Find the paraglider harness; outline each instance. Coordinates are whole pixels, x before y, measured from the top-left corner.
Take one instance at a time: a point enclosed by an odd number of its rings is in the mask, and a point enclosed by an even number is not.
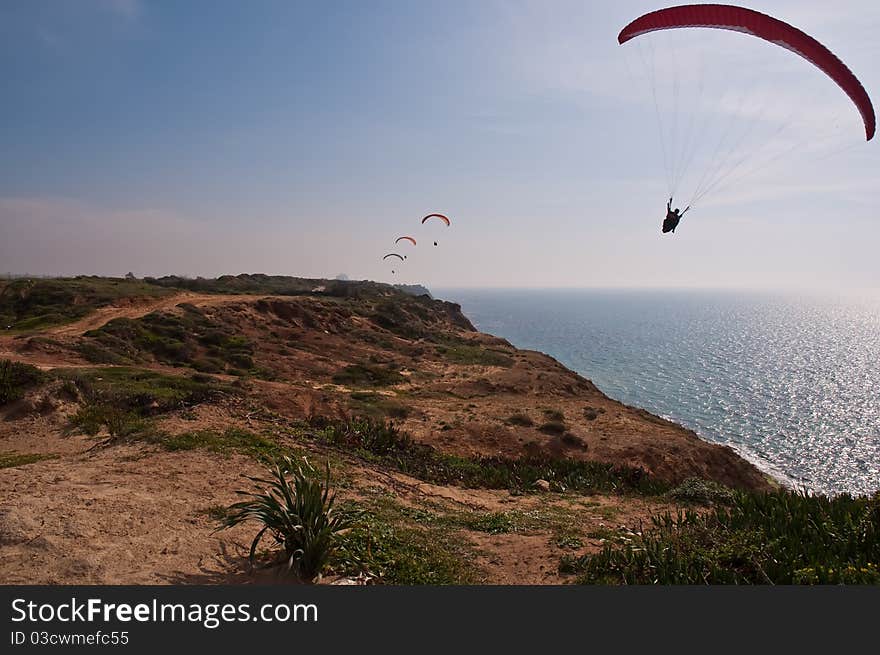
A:
[[[679,209],[671,210],[672,200],[671,196],[667,204],[667,214],[662,225],[662,233],[674,232],[680,220],[689,209],[689,205],[683,212],[679,213]]]

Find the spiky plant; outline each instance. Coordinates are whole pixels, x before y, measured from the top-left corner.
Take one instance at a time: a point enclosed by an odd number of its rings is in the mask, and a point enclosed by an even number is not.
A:
[[[267,534],[284,548],[286,567],[304,581],[313,582],[333,557],[336,550],[338,533],[353,526],[354,516],[334,511],[335,494],[331,494],[330,468],[328,463],[322,480],[307,460],[295,461],[289,457],[285,457],[269,468],[270,474],[268,478],[244,476],[265,490],[261,492],[237,491],[247,499],[230,506],[221,528],[227,528],[253,520],[263,525],[251,544],[249,557],[253,564],[258,545]]]

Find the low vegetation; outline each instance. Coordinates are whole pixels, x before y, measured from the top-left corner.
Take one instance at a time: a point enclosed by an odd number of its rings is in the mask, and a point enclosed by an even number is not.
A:
[[[80,276],[75,278],[51,278],[44,279],[26,278],[0,282],[0,328],[8,328],[14,331],[28,331],[42,329],[75,321],[98,309],[121,299],[144,298],[157,298],[175,293],[170,289],[165,289],[134,279],[106,278],[87,276]]]
[[[225,275],[218,278],[188,278],[177,276],[166,276],[159,278],[146,277],[144,281],[157,287],[176,291],[183,289],[199,293],[212,294],[241,294],[295,296],[310,296],[315,295],[344,297],[364,293],[367,288],[376,292],[384,285],[364,283],[354,283],[336,280],[323,280],[259,274],[243,274],[239,275]]]
[[[138,319],[116,318],[100,328],[85,333],[86,340],[79,346],[79,352],[91,362],[120,365],[148,363],[150,359],[173,366],[190,367],[204,373],[225,373],[240,374],[254,369],[254,345],[247,339],[234,333],[227,324],[209,317],[192,305],[179,305],[181,313],[154,312]]]
[[[543,415],[545,420],[538,428],[540,432],[550,435],[559,436],[566,434],[568,428],[565,422],[565,417],[563,411],[552,409],[545,409]]]
[[[547,421],[538,428],[540,432],[550,435],[559,436],[565,434],[567,430],[567,427],[565,423],[560,421]]]
[[[207,375],[175,376],[147,369],[123,367],[97,369],[67,369],[59,371],[56,375],[73,383],[87,403],[110,404],[117,408],[134,411],[144,414],[156,414],[215,400],[225,397],[242,395],[242,387],[223,382]]]
[[[228,428],[223,431],[204,429],[172,435],[160,434],[153,440],[169,451],[181,451],[201,449],[224,455],[229,455],[235,453],[242,454],[264,462],[269,462],[285,457],[290,457],[293,452],[269,437],[238,428]]]
[[[400,372],[398,367],[392,364],[383,365],[377,364],[363,363],[350,365],[339,371],[332,378],[333,382],[340,385],[359,387],[387,387],[403,383],[407,379]]]
[[[405,419],[410,413],[410,408],[392,397],[371,392],[351,392],[349,399],[349,408],[354,416],[371,418],[375,420],[381,420],[385,418],[396,419]]]
[[[778,491],[771,493],[736,493],[730,507],[717,507],[706,514],[687,509],[676,516],[666,514],[655,518],[651,527],[624,545],[609,544],[598,554],[567,561],[565,565],[578,574],[581,583],[644,584],[880,584],[880,496],[855,498],[845,495],[832,498]]]
[[[127,438],[139,438],[155,437],[155,429],[147,419],[173,410],[182,409],[240,394],[241,388],[220,382],[209,376],[197,374],[190,377],[166,375],[152,370],[121,367],[100,369],[70,369],[60,371],[56,374],[73,387],[67,393],[81,397],[81,405],[70,419],[71,427],[90,435],[96,435],[104,428],[112,437]]]
[[[735,493],[732,489],[713,481],[697,478],[689,478],[670,491],[668,496],[681,503],[687,503],[706,506],[718,504],[729,505],[735,500]]]
[[[358,455],[369,461],[380,463],[427,482],[471,488],[505,489],[521,492],[534,492],[536,480],[547,480],[553,489],[575,491],[584,493],[607,492],[658,494],[668,490],[668,485],[649,477],[643,470],[597,462],[588,462],[572,459],[534,456],[522,459],[499,457],[463,457],[444,453],[429,445],[415,442],[391,423],[379,422],[368,419],[357,419],[348,421],[322,422],[314,433],[319,440]]]
[[[522,427],[532,427],[534,424],[533,420],[525,413],[518,412],[511,415],[505,422],[511,425]]]
[[[57,456],[53,454],[39,453],[20,453],[14,452],[0,452],[0,469],[22,466],[44,460],[51,459],[55,459]]]
[[[28,389],[38,385],[45,379],[45,375],[36,367],[23,363],[6,360],[0,360],[0,406],[22,398]]]
[[[341,574],[354,575],[364,574],[378,582],[401,585],[455,585],[479,583],[483,575],[473,564],[476,554],[472,545],[444,516],[419,507],[409,507],[399,503],[383,489],[377,488],[363,502],[349,506],[362,512],[356,526],[340,538],[340,563],[335,571]]]
[[[462,344],[437,346],[435,352],[447,361],[455,364],[470,365],[495,366],[507,368],[513,366],[514,360],[505,353],[478,345]]]

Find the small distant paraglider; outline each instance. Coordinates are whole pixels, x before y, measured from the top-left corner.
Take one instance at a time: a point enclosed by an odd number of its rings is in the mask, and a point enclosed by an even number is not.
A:
[[[434,213],[426,216],[421,220],[422,224],[426,223],[430,218],[435,217],[443,221],[447,226],[451,226],[451,220],[446,216],[438,213]]]
[[[431,218],[435,218],[440,221],[444,222],[447,227],[451,226],[451,222],[449,218],[442,214],[437,213],[429,214],[422,218],[421,223],[424,224]],[[438,245],[438,242],[435,240],[433,243],[434,247]]]
[[[407,258],[397,253],[387,253],[382,259],[383,261],[389,259],[387,258],[392,258],[396,257],[398,259],[402,262]],[[396,271],[392,269],[391,273],[396,275]]]
[[[400,236],[395,240],[395,244],[399,244],[402,241],[408,241],[414,246],[418,245],[416,241],[412,236]],[[407,260],[407,255],[404,255],[403,258]]]

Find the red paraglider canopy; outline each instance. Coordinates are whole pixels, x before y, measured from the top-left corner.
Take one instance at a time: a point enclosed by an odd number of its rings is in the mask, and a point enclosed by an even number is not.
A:
[[[762,13],[737,6],[717,4],[697,4],[671,7],[646,14],[627,25],[619,34],[618,41],[622,44],[635,37],[658,30],[699,27],[731,30],[749,34],[783,47],[799,55],[816,66],[837,83],[855,104],[863,119],[868,141],[874,137],[876,126],[876,118],[870,98],[863,86],[847,66],[828,49],[811,36],[784,22]]]
[[[411,242],[413,246],[417,245],[416,241],[413,237],[409,236],[399,236],[395,241],[395,243],[399,243],[402,240],[407,240]]]
[[[433,213],[435,214],[430,214],[424,217],[421,221],[423,225],[429,218],[436,217],[443,221],[447,226],[451,226],[451,220],[446,216],[441,214]]]

